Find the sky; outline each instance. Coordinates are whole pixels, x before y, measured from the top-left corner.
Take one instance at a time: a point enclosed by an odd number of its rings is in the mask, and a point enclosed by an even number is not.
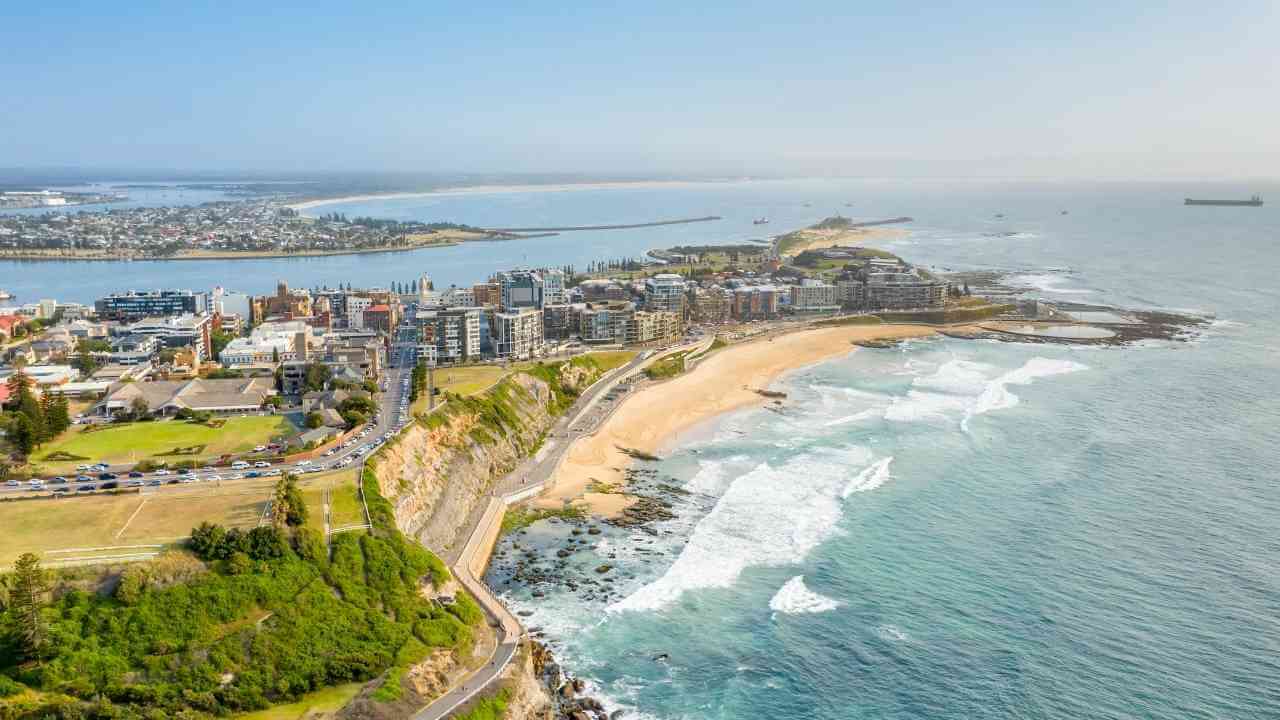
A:
[[[874,177],[1273,178],[1280,174],[1280,2],[911,2],[651,2],[576,6],[566,3],[417,3],[117,2],[109,3],[4,3],[0,10],[0,87],[7,107],[0,121],[0,166],[321,172],[362,171],[718,175],[834,175]]]

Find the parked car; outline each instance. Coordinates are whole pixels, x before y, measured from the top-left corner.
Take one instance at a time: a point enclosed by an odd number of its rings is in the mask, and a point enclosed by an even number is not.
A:
[[[114,480],[118,478],[118,475],[108,472],[103,472],[98,475],[98,479],[103,481],[110,480]]]
[[[119,483],[113,480],[112,481],[105,482],[100,485],[100,489],[107,490],[116,489],[119,487]]]
[[[84,493],[93,492],[97,489],[96,485],[89,484],[77,486],[76,493]]]
[[[266,468],[270,467],[271,463],[264,461],[257,461],[251,466],[258,468]],[[243,467],[249,467],[248,463]]]
[[[248,478],[256,478],[261,477],[262,473],[255,471],[251,471],[247,473],[246,472],[245,477]]]
[[[124,487],[142,487],[144,484],[143,480],[135,479],[133,480],[129,480],[125,482]]]
[[[128,473],[128,478],[140,478],[144,477],[144,473],[135,470]]]
[[[166,476],[170,474],[170,471],[166,469],[160,469],[156,470],[152,473],[156,476]]]
[[[163,481],[159,479],[153,479],[147,482],[147,486],[151,486],[153,487],[162,485]]]
[[[19,487],[22,484],[21,481],[15,480],[9,480],[5,483],[6,487],[15,488]]]
[[[52,478],[50,482],[58,484],[64,484],[68,482],[67,478],[63,476],[59,476]]]

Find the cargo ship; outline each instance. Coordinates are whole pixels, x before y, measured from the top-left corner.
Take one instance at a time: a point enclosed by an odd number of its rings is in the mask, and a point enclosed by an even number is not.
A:
[[[1200,206],[1230,206],[1253,207],[1261,207],[1264,203],[1260,196],[1255,194],[1249,200],[1225,200],[1185,198],[1184,204],[1189,206],[1193,205]]]

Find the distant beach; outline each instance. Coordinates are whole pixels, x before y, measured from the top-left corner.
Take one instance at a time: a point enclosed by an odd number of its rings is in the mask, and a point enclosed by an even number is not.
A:
[[[716,181],[617,181],[611,182],[548,184],[494,185],[481,185],[416,192],[402,192],[358,195],[309,200],[287,205],[292,209],[303,210],[330,205],[358,202],[484,194],[509,193],[560,192],[625,189],[658,189],[692,187],[721,184]]]
[[[764,389],[784,373],[855,351],[854,341],[893,340],[933,335],[934,328],[920,325],[853,325],[808,329],[733,345],[715,352],[686,374],[645,389],[626,399],[616,412],[592,435],[578,439],[569,450],[553,477],[553,488],[536,502],[539,506],[560,507],[564,501],[583,500],[593,514],[615,515],[630,503],[624,494],[587,492],[593,483],[620,485],[632,460],[621,448],[656,454],[682,432],[732,410],[769,402],[755,390]]]

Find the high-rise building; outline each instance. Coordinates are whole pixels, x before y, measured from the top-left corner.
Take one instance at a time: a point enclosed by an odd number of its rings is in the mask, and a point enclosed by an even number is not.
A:
[[[669,273],[665,273],[646,279],[644,292],[646,308],[650,310],[674,312],[682,316],[685,308],[686,283],[681,276]]]
[[[481,308],[447,308],[434,310],[419,311],[413,320],[418,332],[419,353],[431,364],[439,364],[467,362],[479,359],[481,351],[481,319],[483,312]]]
[[[543,352],[544,344],[543,313],[538,309],[527,307],[516,310],[495,312],[493,316],[493,340],[496,356],[501,359],[522,360],[537,356]]]
[[[545,301],[545,285],[541,274],[536,271],[523,269],[497,273],[496,279],[500,289],[500,305],[502,310],[507,311],[523,308],[536,308],[540,310],[543,306]]]
[[[95,313],[104,319],[129,322],[148,317],[190,314],[198,314],[208,312],[208,297],[206,293],[187,290],[159,290],[146,292],[131,292],[120,294],[112,294],[95,301]]]

